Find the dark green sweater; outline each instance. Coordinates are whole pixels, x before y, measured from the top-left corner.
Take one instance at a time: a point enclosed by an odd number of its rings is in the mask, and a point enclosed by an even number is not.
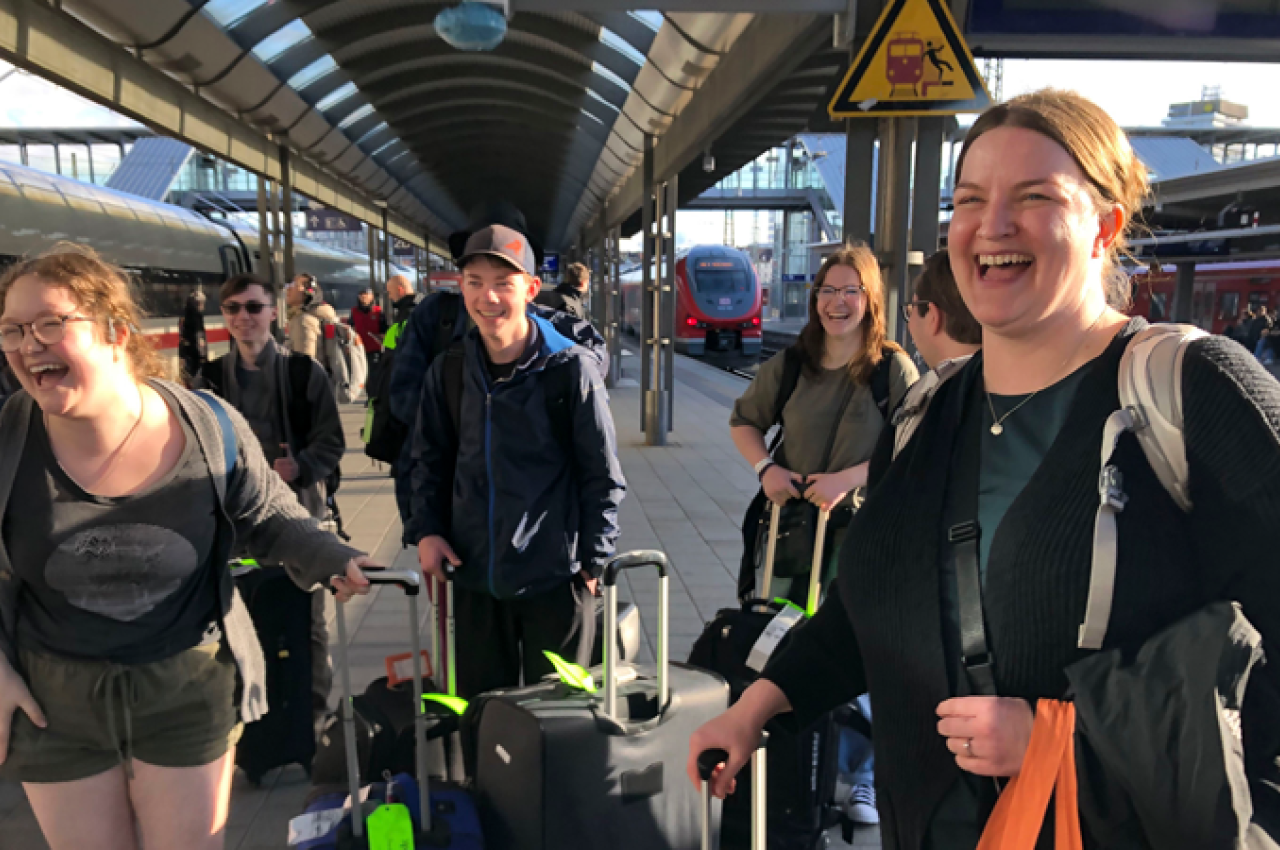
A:
[[[936,705],[951,696],[942,634],[939,577],[945,530],[941,525],[950,457],[963,400],[977,372],[969,367],[939,391],[913,440],[890,465],[891,435],[886,433],[872,462],[871,494],[850,529],[834,594],[764,673],[785,692],[802,724],[869,689],[876,719],[876,766],[884,848],[921,849],[934,809],[961,774],[936,729]],[[1280,575],[1271,538],[1280,522],[1280,386],[1238,344],[1214,336],[1191,345],[1182,376],[1193,513],[1187,518],[1164,491],[1132,434],[1123,436],[1114,461],[1123,471],[1130,502],[1118,519],[1119,557],[1114,609],[1105,647],[1134,646],[1214,599],[1237,600],[1268,645],[1280,640]],[[1135,319],[1086,373],[1060,433],[1025,489],[1009,508],[993,540],[984,598],[999,694],[1027,699],[1062,698],[1067,690],[1064,668],[1085,654],[1075,646],[1089,583],[1102,430],[1106,417],[1118,407],[1117,374],[1124,343],[1144,322]],[[1276,759],[1280,747],[1280,664],[1260,669],[1249,689],[1245,713],[1246,756],[1253,776],[1280,780]]]

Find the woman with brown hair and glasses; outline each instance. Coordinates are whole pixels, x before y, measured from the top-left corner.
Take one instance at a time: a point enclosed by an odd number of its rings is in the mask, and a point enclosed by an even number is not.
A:
[[[1264,529],[1280,523],[1280,387],[1238,343],[1214,336],[1190,336],[1178,371],[1187,507],[1180,509],[1134,431],[1115,428],[1127,419],[1137,431],[1151,426],[1120,406],[1121,363],[1147,322],[1124,315],[1131,287],[1119,260],[1147,192],[1147,171],[1110,115],[1075,93],[1045,89],[990,108],[969,129],[959,160],[947,255],[964,302],[982,327],[982,348],[936,393],[896,458],[887,440],[872,459],[872,495],[853,521],[833,594],[730,710],[692,736],[690,775],[698,752],[715,746],[730,754],[712,782],[717,796],[727,793],[768,719],[789,712],[800,725],[867,688],[876,716],[877,787],[884,847],[894,850],[974,850],[1008,777],[1022,773],[1040,701],[1089,700],[1112,711],[1066,750],[1120,731],[1103,766],[1097,753],[1076,765],[1084,847],[1254,847],[1256,825],[1278,834],[1280,809],[1280,665],[1254,666],[1241,702],[1222,668],[1280,641],[1280,572]],[[1188,641],[1150,679],[1151,665],[1123,671],[1152,645],[1207,611],[1249,620],[1202,632],[1210,641]],[[1072,690],[1067,671],[1113,664],[1114,693],[1132,701],[1108,704],[1106,689]],[[1096,640],[1085,628],[1096,609],[1095,564],[1106,558],[1110,622]],[[1186,795],[1137,817],[1136,808],[1163,781]],[[1187,657],[1220,641],[1227,643],[1211,659]],[[1110,543],[1102,534],[1106,510],[1114,513]],[[1150,713],[1123,710],[1147,695]],[[1143,782],[1118,780],[1136,768]]]
[[[241,725],[265,714],[265,669],[260,647],[226,563],[234,545],[263,560],[281,561],[299,586],[334,585],[342,601],[369,586],[361,570],[370,560],[320,529],[266,462],[252,430],[238,412],[162,379],[160,362],[139,329],[141,318],[124,272],[76,246],[59,246],[50,254],[18,263],[0,277],[0,346],[22,387],[0,412],[0,776],[21,782],[51,849],[222,848],[229,803],[233,748]]]
[[[833,513],[829,524],[828,563],[833,565],[849,520],[867,480],[868,461],[889,415],[918,376],[916,369],[901,347],[886,337],[885,294],[878,264],[870,249],[862,245],[843,248],[826,258],[815,278],[809,297],[809,320],[795,344],[764,363],[744,395],[736,401],[730,421],[731,436],[740,453],[755,469],[767,499],[780,506],[800,498]],[[810,563],[776,563],[774,587],[758,589],[763,598],[787,597],[804,606]],[[771,454],[764,436],[777,424],[786,436]],[[761,527],[760,538],[768,532],[767,525]]]

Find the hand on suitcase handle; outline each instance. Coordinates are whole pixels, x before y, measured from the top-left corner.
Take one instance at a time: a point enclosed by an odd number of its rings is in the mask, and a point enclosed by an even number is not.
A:
[[[395,584],[407,595],[418,595],[422,582],[421,574],[415,570],[391,570],[374,562],[367,556],[360,556],[348,562],[346,576],[334,576],[331,580],[330,590],[340,602],[347,602],[355,595],[367,594],[373,584]]]
[[[696,761],[699,778],[704,782],[709,782],[716,768],[727,761],[729,757],[728,751],[718,748],[711,748],[704,751],[698,755]]]

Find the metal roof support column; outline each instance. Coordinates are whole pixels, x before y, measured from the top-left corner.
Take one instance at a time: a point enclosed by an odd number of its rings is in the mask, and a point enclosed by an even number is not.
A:
[[[606,338],[609,354],[609,369],[606,378],[608,388],[616,387],[622,376],[621,363],[621,339],[623,331],[624,304],[620,276],[620,256],[621,228],[619,224],[610,230],[607,262],[609,291],[608,296],[608,334]],[[605,221],[609,220],[606,213]]]
[[[911,250],[923,252],[926,257],[937,251],[939,238],[939,218],[941,179],[941,165],[945,117],[928,117],[919,119],[916,147],[912,208],[911,241]]]
[[[387,205],[382,205],[382,229],[383,251],[382,259],[383,263],[383,295],[385,299],[389,299],[389,294],[386,289],[387,283],[391,277],[391,259],[393,251],[393,240],[389,231],[388,210]],[[389,301],[386,309],[390,309]]]
[[[369,279],[368,284],[371,290],[376,290],[376,281],[377,277],[376,270],[377,245],[375,233],[376,229],[374,226],[366,224],[365,228],[367,236],[367,253],[369,265]]]
[[[654,168],[654,136],[646,133],[644,143],[642,206],[643,258],[642,293],[642,395],[643,403],[642,426],[648,446],[661,446],[666,444],[666,420],[661,383],[662,366],[660,325],[662,314],[661,294],[662,290],[661,269],[654,267],[661,255],[660,229],[656,225],[662,220],[661,193],[656,191]]]
[[[283,275],[286,281],[292,281],[295,275],[293,218],[294,206],[292,186],[293,181],[290,152],[286,145],[278,145],[281,174],[281,203],[283,243]]]
[[[1179,262],[1176,266],[1176,277],[1171,316],[1171,320],[1176,323],[1191,323],[1193,318],[1192,304],[1194,295],[1195,263],[1191,262]],[[1158,261],[1152,262],[1158,269]]]
[[[89,178],[89,182],[96,185],[96,181],[93,160],[93,146],[91,141],[86,145],[87,153],[87,163]]]
[[[916,118],[880,118],[880,162],[876,210],[875,243],[876,253],[883,269],[886,294],[886,316],[890,324],[890,338],[900,342],[906,337],[900,307],[907,299],[911,177],[911,156],[916,128]]]
[[[20,163],[25,167],[29,167],[29,162],[27,144],[22,141],[19,142],[20,154]],[[123,152],[121,152],[121,159],[123,159]]]
[[[873,190],[875,167],[875,147],[877,132],[876,120],[864,119],[846,119],[846,152],[844,202],[842,213],[842,240],[846,245],[860,240],[870,244],[873,227],[872,212],[875,201]]]
[[[588,291],[593,324],[606,336],[606,346],[608,346],[607,285],[606,287],[607,269],[606,251],[607,247],[607,237],[602,217],[598,217],[592,226],[593,240],[590,287]]]
[[[268,206],[266,180],[258,174],[257,179],[258,245],[258,260],[255,270],[256,274],[274,288],[276,281],[270,262],[270,255],[268,223]],[[276,292],[277,300],[280,293]]]
[[[273,280],[278,275],[282,267],[280,217],[280,210],[279,197],[275,181],[269,179],[267,183],[268,200],[270,215],[269,240],[270,246],[270,258],[273,275]],[[291,278],[277,279],[277,287],[282,290],[291,280]]]
[[[55,157],[55,170],[57,175],[62,176],[62,163],[60,153],[60,146],[55,140],[52,145]]]
[[[674,379],[676,275],[676,230],[678,199],[678,173],[672,175],[665,185],[664,209],[666,226],[660,230],[659,248],[665,256],[665,273],[662,277],[661,301],[662,305],[660,335],[664,349],[663,365],[664,374],[660,385],[664,393],[666,414],[666,428],[674,431]]]

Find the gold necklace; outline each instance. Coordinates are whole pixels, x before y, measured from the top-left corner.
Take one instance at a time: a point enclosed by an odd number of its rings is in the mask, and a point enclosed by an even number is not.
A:
[[[80,484],[82,489],[89,491],[90,486],[97,486],[113,468],[125,447],[136,433],[145,415],[145,397],[142,387],[139,383],[137,387],[139,396],[140,408],[139,415],[124,438],[108,457],[104,465],[93,478],[93,485]],[[43,415],[46,433],[48,433],[48,414]],[[65,473],[70,477],[70,473]]]
[[[1011,409],[1002,415],[997,415],[990,392],[984,389],[993,421],[989,430],[992,435],[998,437],[1004,432],[1003,422],[1007,420],[1018,410],[1030,401],[1044,389],[1058,382],[1054,381],[1030,394]],[[1076,346],[1060,366],[1056,373],[1061,373],[1080,351],[1106,312],[1106,308],[1104,307]]]

